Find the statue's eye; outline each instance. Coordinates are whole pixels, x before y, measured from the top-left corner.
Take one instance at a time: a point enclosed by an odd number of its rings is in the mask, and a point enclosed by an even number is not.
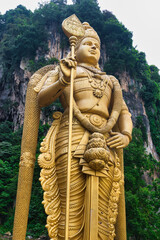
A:
[[[90,42],[86,42],[85,45],[91,46],[93,44]]]

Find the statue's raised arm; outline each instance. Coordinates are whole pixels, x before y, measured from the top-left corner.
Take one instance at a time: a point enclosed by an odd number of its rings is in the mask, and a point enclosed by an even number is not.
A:
[[[51,240],[115,240],[126,240],[126,230],[124,188],[123,163],[123,149],[128,145],[132,138],[132,123],[130,114],[123,98],[122,91],[119,82],[115,77],[108,75],[100,70],[98,62],[100,57],[100,40],[98,35],[92,27],[86,21],[82,24],[84,32],[75,43],[75,54],[68,53],[67,58],[61,60],[59,66],[54,70],[53,67],[46,66],[44,74],[35,73],[33,76],[34,82],[29,98],[34,99],[34,106],[36,106],[31,115],[30,110],[26,110],[26,114],[30,114],[30,117],[25,116],[25,131],[35,131],[34,150],[23,148],[20,166],[19,181],[14,229],[14,240],[24,240],[27,222],[24,222],[24,227],[19,226],[19,222],[21,211],[27,217],[29,207],[30,195],[26,196],[24,185],[29,182],[28,188],[31,190],[31,186],[33,173],[33,160],[26,159],[34,159],[40,108],[51,104],[58,97],[64,109],[64,113],[58,113],[54,114],[54,121],[41,145],[41,153],[38,159],[39,164],[42,169],[40,175],[41,184],[44,191],[44,198],[43,202],[47,218],[47,227],[49,236]],[[72,123],[71,154],[68,160],[69,128],[70,101],[71,89],[71,80],[73,78],[73,116]],[[70,183],[68,186],[68,170],[67,172],[68,161],[70,161]],[[22,146],[29,142],[30,138],[25,137],[22,141]],[[66,204],[68,197],[67,192],[69,187],[69,205],[67,210]],[[27,206],[23,205],[23,198],[28,200]],[[20,232],[23,237],[16,238]],[[29,122],[32,115],[32,123]],[[68,23],[68,27],[73,24]],[[29,108],[27,102],[26,109]],[[35,112],[37,117],[35,120]]]

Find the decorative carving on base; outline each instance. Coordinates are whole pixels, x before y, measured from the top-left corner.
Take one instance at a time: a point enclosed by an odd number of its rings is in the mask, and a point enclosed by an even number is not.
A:
[[[35,160],[35,156],[32,156],[34,155],[30,152],[25,152],[21,155],[20,160],[19,167],[26,166],[24,167],[34,168]]]

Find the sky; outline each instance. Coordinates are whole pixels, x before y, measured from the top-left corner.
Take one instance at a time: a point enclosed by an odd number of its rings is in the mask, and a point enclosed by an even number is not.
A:
[[[102,0],[98,0],[99,5],[102,10],[107,10],[112,12],[116,16],[119,21],[125,25],[127,29],[133,33],[133,46],[139,51],[145,52],[147,61],[149,65],[156,65],[160,70],[160,12],[159,14],[160,8],[160,0]],[[3,15],[8,9],[15,9],[19,4],[24,5],[27,9],[31,9],[33,11],[38,7],[38,3],[47,2],[44,0],[1,0],[0,11]],[[68,0],[69,5],[71,2],[71,0]]]

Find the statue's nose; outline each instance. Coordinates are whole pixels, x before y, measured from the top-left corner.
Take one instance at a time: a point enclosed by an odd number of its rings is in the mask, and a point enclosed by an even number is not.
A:
[[[93,49],[96,49],[96,45],[94,43],[92,46]]]

